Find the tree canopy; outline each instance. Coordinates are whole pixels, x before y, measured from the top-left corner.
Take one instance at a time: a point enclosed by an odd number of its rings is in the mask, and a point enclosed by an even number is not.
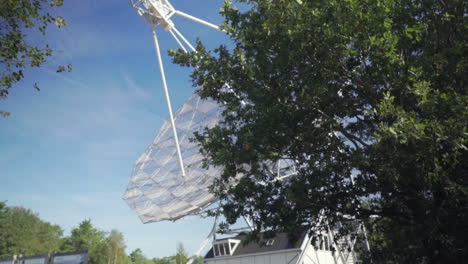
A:
[[[35,67],[39,67],[46,63],[48,58],[54,54],[54,50],[49,45],[41,46],[37,41],[37,34],[45,35],[47,27],[52,23],[59,27],[66,25],[65,21],[62,17],[51,14],[53,9],[63,5],[63,0],[2,0],[0,3],[0,99],[4,99],[8,96],[10,88],[24,78],[25,74],[25,70]],[[57,67],[57,72],[71,71],[70,65],[66,66],[62,65]],[[9,113],[4,111],[0,111],[0,115],[8,115]],[[39,91],[39,87],[36,82],[33,87]],[[31,35],[35,36],[34,39]]]
[[[11,257],[15,254],[21,254],[25,256],[30,255],[39,255],[58,250],[61,241],[59,241],[64,231],[57,225],[53,225],[40,219],[37,214],[33,213],[31,210],[20,207],[7,207],[5,203],[0,202],[0,258],[7,258]]]
[[[149,264],[153,262],[144,256],[144,255],[141,249],[139,248],[136,249],[130,253],[129,257],[132,262],[132,263],[139,264]]]
[[[70,235],[63,237],[63,231],[61,227],[57,225],[53,225],[39,218],[37,214],[28,209],[21,207],[8,207],[5,202],[0,202],[0,259],[5,259],[13,257],[13,255],[22,255],[25,257],[57,252],[62,253],[67,253],[88,250],[88,263],[94,264],[185,264],[188,259],[188,256],[181,242],[176,245],[176,254],[167,257],[150,259],[145,256],[141,249],[136,249],[127,256],[125,251],[126,247],[124,236],[120,231],[113,229],[109,232],[104,231],[99,229],[94,226],[91,220],[84,220],[71,230]],[[202,258],[198,256],[193,263],[196,264],[202,264]]]
[[[294,1],[240,0],[249,7],[242,12],[227,0],[221,11],[225,19],[223,28],[232,38],[235,47],[221,46],[209,52],[199,41],[196,53],[171,51],[175,63],[193,67],[192,79],[201,97],[211,97],[224,106],[223,119],[218,126],[195,135],[205,156],[205,166],[223,166],[223,174],[213,185],[213,190],[222,201],[223,213],[230,225],[243,215],[252,219],[256,230],[280,230],[295,234],[297,230],[314,226],[319,213],[323,213],[331,224],[355,219],[365,222],[371,235],[372,258],[380,263],[457,263],[468,258],[468,178],[467,169],[468,110],[466,24],[467,5],[463,0],[440,1],[418,0],[411,1],[393,0],[298,0]],[[294,160],[298,171],[296,176],[278,182],[269,167],[281,159]]]

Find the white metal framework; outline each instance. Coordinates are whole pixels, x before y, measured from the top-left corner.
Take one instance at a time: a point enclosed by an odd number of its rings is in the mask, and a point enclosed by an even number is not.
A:
[[[183,51],[196,51],[191,44],[177,28],[171,19],[173,15],[178,15],[214,29],[219,30],[218,26],[175,9],[167,0],[130,0],[133,6],[151,28],[166,101],[170,118],[165,121],[153,142],[134,164],[131,179],[123,198],[139,217],[143,223],[147,223],[165,220],[176,220],[188,215],[200,212],[217,200],[208,188],[221,173],[222,168],[211,167],[203,169],[202,162],[203,157],[199,152],[199,146],[192,140],[194,132],[201,132],[207,128],[212,128],[220,122],[223,108],[211,99],[202,99],[195,93],[174,114],[173,111],[156,29],[160,27],[169,32]],[[278,181],[296,174],[295,161],[288,159],[282,160],[268,164],[271,173]],[[196,255],[208,244],[210,237],[215,235],[216,219],[213,228]]]
[[[180,39],[193,51],[195,51],[194,47],[186,39],[175,26],[171,19],[174,14],[176,14],[215,29],[219,29],[219,27],[203,20],[187,14],[181,11],[176,10],[169,2],[168,0],[131,0],[132,5],[137,11],[139,15],[143,17],[146,23],[151,27],[159,66],[167,105],[177,151],[180,169],[183,176],[185,176],[185,169],[183,163],[182,155],[180,150],[180,146],[174,120],[171,102],[162,59],[161,54],[158,37],[157,38],[156,28],[160,26],[170,33],[179,45],[184,51],[187,51],[183,44],[181,43]]]
[[[172,122],[166,120],[152,143],[135,163],[131,179],[123,198],[136,213],[144,223],[154,222],[164,220],[176,220],[187,215],[199,212],[217,200],[209,190],[211,183],[221,174],[222,168],[210,166],[207,170],[201,166],[203,157],[199,150],[198,144],[192,140],[194,132],[201,132],[205,129],[214,127],[220,121],[223,108],[211,99],[202,99],[195,93],[180,107],[173,117],[176,134],[180,144],[178,149],[175,137],[171,128]],[[269,171],[277,180],[281,180],[296,173],[293,160],[284,159],[277,162],[271,162]],[[178,164],[177,150],[179,149],[186,174],[184,176]]]
[[[217,124],[221,109],[213,100],[201,100],[196,94],[189,98],[174,116],[156,29],[161,27],[168,31],[184,51],[190,50],[195,51],[193,46],[175,26],[170,17],[176,14],[201,24],[216,29],[220,29],[215,25],[175,9],[167,0],[130,0],[132,5],[151,28],[169,116],[169,120],[164,123],[158,135],[148,149],[135,163],[131,179],[123,198],[136,213],[144,223],[166,220],[176,220],[184,216],[201,210],[215,200],[214,196],[208,192],[208,187],[219,173],[219,168],[203,169],[201,165],[202,156],[198,152],[198,146],[190,140],[194,132]]]
[[[213,127],[220,122],[222,107],[212,100],[201,100],[196,94],[192,95],[174,115],[173,111],[156,29],[161,27],[168,31],[184,51],[196,51],[191,44],[176,27],[171,19],[172,15],[179,15],[214,29],[219,29],[217,26],[205,21],[175,9],[167,0],[132,0],[132,5],[150,26],[152,31],[155,48],[169,115],[169,119],[164,123],[158,135],[150,146],[135,163],[131,179],[123,198],[136,213],[144,223],[154,222],[164,220],[176,220],[187,215],[198,212],[213,203],[216,199],[208,190],[214,179],[220,175],[221,169],[212,167],[206,170],[202,168],[202,157],[196,144],[191,139],[194,132]],[[295,173],[295,169],[291,160],[287,159],[270,164],[270,172],[276,175],[276,179],[280,180]]]
[[[131,179],[126,192],[123,197],[144,223],[166,220],[176,220],[184,216],[201,210],[215,201],[215,197],[207,190],[213,179],[220,175],[220,169],[212,166],[208,169],[202,168],[202,156],[199,152],[199,146],[191,140],[194,132],[215,126],[218,122],[222,110],[213,100],[203,100],[195,94],[190,97],[176,113],[174,119],[174,123],[179,140],[179,148],[186,173],[183,177],[177,158],[176,138],[172,132],[171,122],[165,121],[154,141],[135,163]]]

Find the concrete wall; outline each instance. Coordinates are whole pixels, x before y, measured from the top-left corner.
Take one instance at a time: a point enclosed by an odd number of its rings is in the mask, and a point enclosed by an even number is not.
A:
[[[205,264],[296,264],[300,254],[301,250],[294,250],[296,251],[273,252],[255,255],[231,257],[219,257],[205,260]],[[301,264],[354,264],[355,262],[351,253],[350,255],[345,263],[344,263],[336,251],[334,256],[331,251],[315,249],[312,245],[308,244]]]
[[[331,251],[321,250],[320,249],[316,250],[313,246],[309,246],[306,250],[304,258],[303,264],[355,264],[354,254],[347,252],[343,252],[342,258],[336,251],[333,255]]]
[[[274,252],[267,254],[260,254],[255,256],[251,255],[249,256],[227,257],[221,257],[210,259],[205,260],[205,264],[296,264],[300,251],[296,250],[297,251],[290,251],[274,253]]]

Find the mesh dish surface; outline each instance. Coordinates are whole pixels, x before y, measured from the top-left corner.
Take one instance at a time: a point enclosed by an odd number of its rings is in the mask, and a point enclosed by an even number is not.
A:
[[[220,175],[221,169],[210,166],[209,170],[202,168],[202,161],[203,157],[199,152],[199,145],[191,140],[196,131],[202,132],[206,128],[212,128],[219,122],[222,109],[215,101],[208,99],[202,99],[195,93],[178,109],[174,116],[186,176],[183,176],[179,166],[177,151],[170,121],[166,120],[163,124],[158,134],[146,151],[138,159],[134,165],[131,178],[123,197],[132,210],[137,214],[143,223],[155,222],[165,220],[176,220],[184,216],[195,213],[212,204],[217,199],[208,190],[214,179]]]
[[[123,197],[131,209],[136,213],[143,223],[157,222],[164,220],[175,221],[185,216],[198,213],[213,203],[218,199],[209,190],[209,186],[212,185],[214,179],[220,176],[222,172],[222,168],[211,166],[207,169],[202,168],[203,155],[199,153],[199,147],[197,143],[191,140],[195,132],[202,132],[207,128],[211,128],[217,125],[221,119],[223,108],[211,99],[202,99],[195,93],[177,111],[174,116],[176,129],[185,171],[185,178],[181,173],[176,146],[170,121],[166,120],[163,124],[158,134],[146,151],[138,158],[134,165],[131,178]],[[265,162],[268,169],[264,172],[271,175],[272,179],[281,180],[295,174],[296,170],[293,159],[283,158],[276,162]]]

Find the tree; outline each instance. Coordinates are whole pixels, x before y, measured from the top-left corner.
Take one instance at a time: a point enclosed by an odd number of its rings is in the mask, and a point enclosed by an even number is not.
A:
[[[157,258],[153,258],[152,261],[154,264],[174,264],[175,262],[175,257],[173,256],[167,256],[169,257]]]
[[[93,226],[90,220],[84,220],[76,227],[71,230],[70,236],[62,238],[63,230],[57,225],[53,225],[40,219],[37,214],[28,209],[20,207],[8,207],[5,202],[0,202],[0,259],[5,258],[10,258],[14,255],[21,255],[26,256],[39,255],[56,252],[71,252],[88,250],[90,264],[150,264],[153,262],[145,258],[139,249],[139,254],[146,260],[142,262],[133,261],[126,255],[125,250],[126,247],[123,234],[117,230],[114,229],[109,232],[105,232],[98,229]]]
[[[89,263],[100,264],[111,263],[108,261],[112,258],[109,253],[109,246],[106,240],[105,232],[99,230],[92,225],[91,220],[88,219],[81,222],[78,227],[72,229],[69,237],[64,238],[61,248],[60,248],[62,252],[72,252],[77,251],[88,250],[89,254]]]
[[[91,220],[83,220],[77,228],[72,229],[70,236],[65,238],[61,247],[61,252],[69,252],[86,250],[87,249],[89,253],[89,263],[94,264],[123,264],[132,263],[131,256],[130,258],[126,255],[125,250],[126,246],[123,234],[119,230],[114,229],[109,232],[105,232],[96,228],[92,225]]]
[[[136,248],[129,256],[131,261],[135,264],[149,264],[160,263],[164,263],[160,260],[151,260],[147,258],[146,257],[141,250],[142,249]]]
[[[54,16],[50,14],[51,9],[62,6],[64,0],[4,0],[0,2],[0,99],[5,99],[8,95],[10,88],[24,78],[25,71],[29,68],[42,66],[46,62],[49,57],[53,55],[54,51],[49,45],[41,46],[30,37],[28,35],[40,33],[45,36],[48,25],[53,23],[60,28],[66,24],[63,18],[59,16]],[[57,72],[71,71],[70,65],[66,66],[61,65],[57,68]],[[8,116],[9,112],[0,111],[0,115]],[[37,83],[35,83],[34,88],[39,90]]]
[[[145,264],[146,260],[147,260],[145,256],[143,254],[142,250],[139,248],[138,248],[131,252],[129,256],[132,262],[132,263],[139,264]]]
[[[261,230],[285,231],[296,235],[300,229],[314,227],[318,214],[323,213],[331,224],[357,219],[366,222],[371,233],[373,259],[380,263],[458,263],[467,258],[468,206],[467,146],[468,132],[467,45],[466,8],[465,1],[339,0],[297,1],[245,0],[249,10],[240,11],[227,1],[221,12],[225,19],[223,28],[236,44],[229,50],[225,45],[209,52],[201,43],[197,43],[197,53],[171,52],[175,63],[193,67],[192,80],[202,98],[211,97],[224,106],[223,121],[214,128],[195,134],[205,156],[205,165],[224,167],[221,177],[213,183],[213,191],[222,201],[223,213],[230,225],[242,216],[249,216],[256,228],[253,237]],[[282,160],[294,160],[298,174],[279,182],[268,166]]]
[[[125,253],[125,249],[126,247],[124,239],[123,234],[117,230],[113,229],[111,231],[106,239],[106,243],[108,248],[108,262],[106,263],[119,264],[124,264],[126,263],[126,259],[127,257]]]
[[[176,247],[177,249],[177,251],[175,257],[175,264],[186,264],[188,260],[189,260],[187,250],[186,252],[185,248],[181,242],[178,242]]]
[[[20,207],[8,207],[4,202],[0,202],[0,258],[9,258],[16,254],[17,255],[21,254],[26,256],[31,255],[37,255],[44,254],[55,251],[59,248],[63,231],[59,226],[51,224],[40,219],[37,214],[28,209]]]

